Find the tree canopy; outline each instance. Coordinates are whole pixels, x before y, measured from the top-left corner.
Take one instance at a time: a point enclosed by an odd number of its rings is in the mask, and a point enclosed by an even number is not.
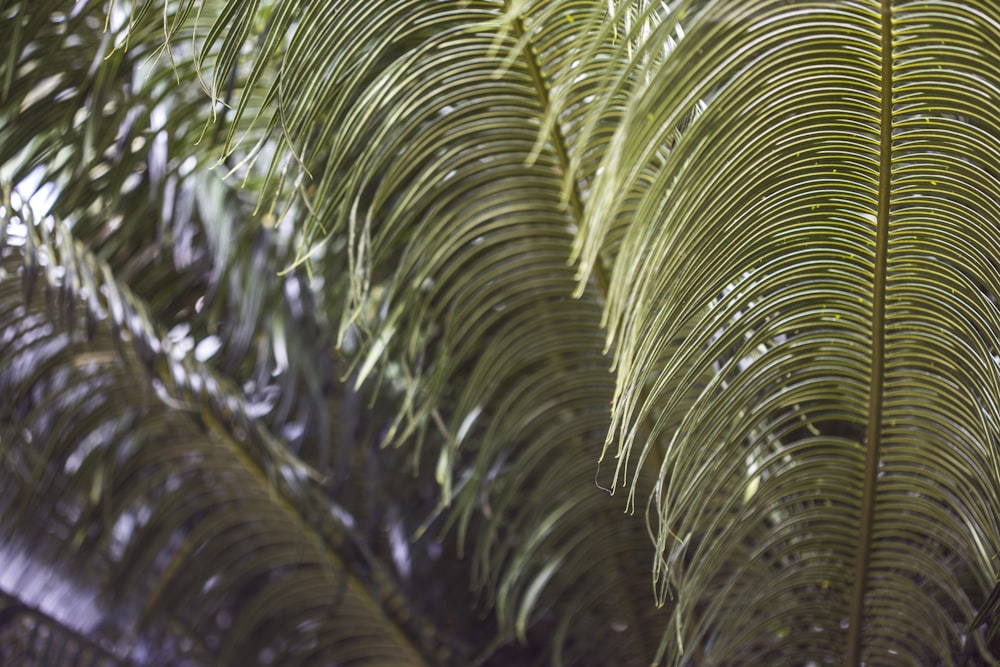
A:
[[[0,470],[0,661],[32,665],[511,665],[1000,664],[1000,6],[993,0],[204,0],[0,0]]]

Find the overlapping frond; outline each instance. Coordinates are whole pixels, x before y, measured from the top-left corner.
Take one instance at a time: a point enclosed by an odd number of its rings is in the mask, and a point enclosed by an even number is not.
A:
[[[2,539],[5,590],[61,616],[57,619],[80,634],[95,637],[121,660],[146,664],[267,664],[314,660],[359,660],[367,664],[424,664],[414,646],[397,630],[343,558],[352,552],[345,528],[314,506],[299,463],[249,415],[239,394],[155,335],[133,297],[108,280],[107,268],[78,246],[58,256],[52,246],[43,268],[60,268],[58,282],[99,301],[87,307],[111,310],[113,322],[128,331],[123,340],[99,322],[88,338],[81,323],[67,326],[73,311],[25,301],[17,261],[9,261],[0,288],[2,340],[0,437],[4,480]],[[29,628],[17,636],[30,639]]]
[[[353,553],[361,576],[421,643],[433,629],[429,616],[442,619],[442,636],[427,645],[449,643],[459,665],[477,648],[469,648],[493,625],[462,612],[470,600],[464,585],[439,586],[438,580],[466,580],[468,567],[426,552],[441,551],[430,537],[399,552],[392,543],[397,531],[415,531],[437,501],[434,479],[408,479],[406,456],[376,452],[386,408],[372,405],[340,380],[346,370],[333,349],[334,331],[324,330],[330,312],[341,308],[337,290],[343,279],[312,283],[297,271],[277,276],[294,258],[294,211],[254,214],[255,169],[241,164],[245,154],[227,154],[238,176],[228,185],[221,180],[230,167],[213,168],[228,126],[213,121],[213,104],[197,80],[196,61],[203,53],[195,38],[205,34],[223,3],[176,7],[145,3],[136,8],[118,3],[105,30],[104,3],[7,5],[2,8],[11,15],[1,34],[31,24],[23,48],[11,39],[9,96],[0,103],[3,175],[18,185],[13,197],[5,181],[5,213],[28,201],[69,219],[59,226],[59,248],[68,250],[65,257],[46,252],[53,278],[75,265],[77,248],[85,246],[105,263],[116,284],[127,283],[130,296],[121,303],[140,307],[142,323],[162,331],[177,352],[191,352],[206,364],[154,370],[181,374],[181,393],[193,389],[196,404],[215,391],[202,372],[222,378],[232,394],[246,396],[240,417],[246,425],[259,423],[280,436],[272,445],[292,449],[323,475],[326,484],[301,511],[304,520],[329,527],[328,506],[358,527],[344,548]],[[94,303],[103,303],[104,277],[71,271],[71,285]],[[248,76],[240,60],[225,80],[229,89]],[[264,142],[267,132],[241,126],[241,138]],[[425,592],[436,591],[416,607],[399,592]],[[61,85],[38,85],[45,72],[57,72]],[[23,222],[17,216],[12,243],[23,243]],[[335,252],[326,257],[324,270],[334,275]],[[29,224],[51,229],[52,220],[37,218]],[[128,307],[115,316],[132,322]],[[104,82],[95,93],[90,78]],[[173,41],[164,44],[164,23]],[[72,150],[93,143],[97,150]],[[99,318],[84,310],[91,325]],[[0,243],[8,229],[0,225]]]
[[[446,510],[462,536],[472,536],[473,584],[485,585],[505,634],[522,637],[554,625],[553,657],[570,661],[603,655],[621,662],[654,652],[648,619],[655,616],[645,583],[628,575],[641,556],[646,528],[601,494],[594,482],[594,466],[607,425],[606,407],[613,391],[599,325],[604,296],[599,279],[574,300],[574,271],[568,264],[574,229],[582,212],[581,193],[563,191],[571,156],[563,128],[545,121],[567,95],[575,114],[591,83],[577,84],[566,34],[546,32],[556,21],[599,29],[608,7],[597,2],[552,14],[541,4],[523,18],[521,5],[471,1],[451,8],[420,2],[346,4],[281,13],[275,28],[293,34],[271,92],[286,147],[312,179],[310,205],[314,233],[334,244],[344,229],[355,284],[342,332],[345,339],[365,341],[357,368],[359,382],[379,372],[404,392],[399,424],[387,437],[395,442],[415,438],[419,449],[433,447]],[[568,629],[588,615],[609,618],[600,636],[571,635]],[[618,649],[611,626],[631,629],[628,644],[645,635],[645,648],[627,654]]]
[[[630,100],[589,208],[582,256],[593,256],[618,217],[622,192],[634,193],[636,203],[614,269],[607,306],[619,377],[614,416],[621,480],[634,473],[628,462],[667,450],[650,508],[658,527],[657,585],[677,598],[667,652],[678,657],[694,646],[710,646],[711,661],[722,663],[822,660],[835,655],[872,664],[924,663],[987,655],[983,635],[967,627],[995,583],[1000,550],[997,403],[1000,272],[995,259],[1000,231],[997,102],[1000,91],[999,16],[993,3],[706,2],[684,20],[685,37],[658,67],[635,66],[646,87]],[[672,132],[697,102],[703,109],[675,146]],[[915,617],[933,619],[930,629],[903,621]],[[735,493],[719,497],[719,481],[726,479]],[[656,149],[673,146],[665,160]]]
[[[2,177],[25,199],[51,209],[72,227],[72,235],[108,262],[118,276],[149,305],[156,322],[174,336],[198,345],[209,365],[237,381],[274,430],[315,465],[341,480],[349,467],[338,445],[326,402],[342,371],[332,353],[335,337],[323,329],[334,307],[339,317],[338,281],[317,292],[301,272],[275,276],[294,260],[296,245],[292,215],[254,214],[258,199],[250,194],[260,169],[244,164],[245,153],[224,153],[226,97],[217,106],[199,84],[198,60],[207,54],[195,44],[218,16],[224,3],[201,3],[198,11],[153,3],[132,7],[119,3],[106,18],[104,2],[75,3],[71,9],[55,2],[5,5],[12,17],[2,34],[11,35],[6,74],[10,84],[1,109]],[[252,146],[267,139],[266,128],[233,125]],[[229,90],[249,75],[242,62],[230,68],[226,80]],[[165,42],[164,25],[173,39]]]
[[[563,321],[586,328],[570,311],[606,304],[618,375],[613,432],[618,434],[622,478],[641,490],[646,466],[629,467],[629,452],[638,437],[647,444],[632,460],[664,459],[652,509],[660,524],[656,570],[662,599],[678,596],[663,650],[676,658],[710,645],[717,659],[836,656],[848,640],[850,660],[912,651],[917,660],[962,652],[964,628],[995,576],[996,526],[978,507],[995,507],[996,441],[988,389],[961,397],[972,426],[937,426],[923,448],[937,453],[919,465],[933,469],[948,457],[974,462],[964,469],[973,496],[944,503],[948,479],[931,486],[905,464],[891,471],[893,429],[943,389],[913,382],[934,375],[909,369],[895,379],[890,361],[914,342],[910,316],[892,347],[891,277],[909,283],[889,262],[905,257],[903,235],[887,233],[901,216],[906,187],[888,176],[917,149],[905,136],[911,80],[904,63],[934,63],[947,90],[949,57],[908,54],[909,29],[936,34],[922,23],[934,15],[978,27],[981,44],[960,68],[975,65],[981,103],[995,92],[995,21],[984,8],[923,10],[870,3],[683,3],[669,4],[467,3],[447,11],[425,3],[371,4],[303,15],[273,91],[288,147],[316,180],[314,233],[347,228],[355,283],[346,331],[373,329],[361,378],[382,363],[406,388],[401,434],[442,435],[438,475],[449,500],[466,451],[476,448],[457,500],[462,515],[484,509],[482,481],[503,471],[524,481],[545,445],[525,442],[520,461],[507,452],[531,416],[526,390],[566,370],[569,385],[582,376],[577,359],[601,360]],[[897,635],[888,610],[916,605],[948,618],[936,645]],[[978,160],[993,156],[990,114],[934,107],[942,119],[970,126],[933,133],[933,142],[979,131]],[[993,387],[995,345],[971,325],[955,339],[979,354],[980,374],[951,379],[952,389]],[[562,260],[571,250],[581,257],[580,305],[564,304]],[[921,512],[952,528],[895,535],[891,526]],[[963,220],[973,229],[996,225],[989,197],[974,198],[978,215]],[[882,550],[896,557],[902,544],[912,553],[882,587]],[[976,288],[993,295],[990,256],[974,232],[972,247],[987,262]],[[878,472],[898,475],[908,504],[889,499]],[[963,316],[991,331],[992,296]],[[789,620],[767,610],[813,605],[818,611]],[[580,227],[578,248],[556,237]],[[772,589],[754,588],[763,577],[780,582]],[[941,257],[923,250],[925,269]],[[597,391],[572,406],[593,406]],[[878,544],[884,528],[896,547]],[[897,386],[901,413],[892,414]]]

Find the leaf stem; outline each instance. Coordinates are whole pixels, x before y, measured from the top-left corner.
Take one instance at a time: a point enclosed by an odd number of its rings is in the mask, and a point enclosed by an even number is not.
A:
[[[880,458],[886,357],[885,322],[886,284],[891,188],[892,126],[893,87],[892,74],[892,11],[891,0],[881,0],[881,76],[880,165],[872,313],[872,350],[870,392],[865,446],[866,452],[864,484],[860,520],[860,528],[853,593],[850,614],[847,665],[860,665],[865,615],[865,603],[871,556],[875,508],[877,501],[877,475]]]
[[[557,121],[552,126],[549,138],[564,178],[570,179],[569,199],[568,204],[573,221],[579,226],[584,217],[584,207],[578,181],[573,177],[568,146]],[[538,94],[542,116],[552,112],[548,84],[529,41],[525,40],[522,55]],[[606,303],[610,284],[610,277],[602,255],[594,265],[592,282],[600,294],[602,303]],[[521,15],[515,15],[512,20],[514,36],[520,41],[524,39],[526,31]],[[631,602],[631,598],[626,594],[623,598],[628,601],[629,607],[626,613],[630,616],[634,627],[641,628],[640,620],[642,615]],[[650,448],[654,470],[660,471],[662,462],[655,446]],[[652,431],[652,421],[648,418],[642,423],[648,433]],[[614,566],[618,571],[623,571],[620,561],[615,557]],[[510,0],[505,1],[505,10],[509,10]],[[643,632],[643,641],[648,640]]]

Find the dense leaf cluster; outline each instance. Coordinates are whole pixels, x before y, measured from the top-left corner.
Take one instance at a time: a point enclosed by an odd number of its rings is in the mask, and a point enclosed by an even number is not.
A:
[[[463,0],[179,0],[0,0],[0,662],[17,664],[300,665],[997,664],[1000,653],[1000,12],[994,0]]]

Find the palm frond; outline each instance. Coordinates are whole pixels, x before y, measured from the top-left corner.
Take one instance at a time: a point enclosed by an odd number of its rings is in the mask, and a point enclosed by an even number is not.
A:
[[[170,341],[175,354],[203,357],[201,349],[212,342],[220,348],[204,365],[151,369],[168,374],[168,386],[179,373],[182,404],[201,403],[220,380],[240,399],[240,429],[258,422],[281,438],[264,437],[280,455],[289,447],[327,479],[322,490],[313,489],[297,510],[337,543],[342,557],[352,556],[355,573],[368,582],[412,635],[429,647],[448,642],[459,665],[475,650],[467,645],[491,625],[460,611],[469,603],[463,586],[439,586],[437,581],[454,577],[455,561],[436,558],[411,565],[406,555],[400,579],[390,572],[397,557],[383,526],[414,530],[435,505],[427,482],[407,479],[407,458],[376,452],[385,407],[365,408],[365,398],[339,382],[346,370],[332,346],[333,335],[324,331],[328,311],[337,306],[338,283],[312,283],[298,273],[276,276],[292,260],[294,247],[287,219],[263,222],[253,212],[256,201],[221,180],[220,169],[207,169],[219,155],[212,145],[211,102],[198,87],[177,86],[177,77],[193,77],[197,50],[188,43],[213,9],[204,5],[198,18],[144,5],[144,12],[115,16],[105,37],[102,3],[76,4],[70,16],[40,6],[28,48],[11,52],[15,83],[31,98],[29,106],[9,97],[0,108],[5,136],[20,141],[39,130],[30,124],[32,116],[58,107],[62,111],[22,151],[0,154],[9,175],[45,184],[37,194],[24,180],[2,203],[7,214],[51,196],[53,210],[70,218],[59,226],[59,243],[42,251],[55,280],[69,267],[60,298],[71,310],[70,283],[101,312],[107,309],[104,280],[113,274],[117,325],[129,324],[137,306],[142,326],[161,332],[152,337],[136,334],[141,343],[156,348],[161,337]],[[49,158],[94,132],[114,144],[92,155],[72,153],[56,163]],[[116,103],[95,119],[86,77],[96,73]],[[40,90],[34,85],[39,72],[76,67],[63,89]],[[324,510],[330,507],[358,526],[345,537]],[[77,250],[83,247],[97,255],[104,269],[81,269]],[[167,15],[174,40],[167,59],[157,21]],[[411,595],[434,586],[437,598],[416,605]],[[431,615],[451,619],[432,640]],[[432,536],[407,551],[435,550]],[[16,221],[51,229],[52,219]],[[54,43],[72,53],[67,63]],[[83,309],[90,326],[96,321],[90,309]],[[29,288],[39,272],[27,271]],[[128,298],[120,296],[122,283],[128,283]],[[0,242],[8,228],[0,225]]]
[[[0,592],[0,658],[7,664],[14,664],[26,667],[40,667],[46,665],[79,665],[83,667],[114,667],[122,663],[114,656],[85,636],[35,608],[30,607]]]
[[[80,245],[57,243],[35,249],[35,271],[48,271],[50,284],[69,288],[65,300],[86,296],[91,314],[109,312],[119,336],[98,322],[89,340],[80,324],[68,326],[74,310],[28,308],[13,264],[2,284],[3,322],[2,356],[4,503],[3,544],[6,559],[29,563],[10,592],[29,597],[40,568],[59,571],[65,582],[86,582],[94,589],[82,592],[64,582],[56,603],[61,610],[79,608],[81,595],[89,605],[89,627],[76,630],[103,637],[123,659],[166,665],[182,656],[199,664],[249,664],[308,658],[363,660],[371,664],[424,664],[417,650],[401,634],[357,575],[359,566],[383,587],[392,583],[356,562],[348,528],[330,516],[321,497],[310,491],[307,468],[253,418],[239,392],[159,337],[137,298],[114,281],[108,267]],[[72,238],[57,226],[55,239]]]
[[[491,3],[468,3],[450,12],[426,3],[383,3],[274,13],[273,30],[295,35],[280,60],[272,89],[265,95],[248,86],[243,95],[272,98],[287,150],[311,177],[311,232],[338,244],[343,229],[355,283],[341,337],[368,341],[356,368],[359,382],[378,370],[405,393],[398,426],[388,439],[433,446],[445,504],[462,537],[473,536],[473,585],[484,586],[496,605],[502,633],[525,640],[529,632],[556,623],[553,657],[571,662],[588,655],[624,656],[608,638],[564,637],[581,615],[605,615],[645,636],[649,655],[656,639],[641,629],[654,612],[645,585],[626,576],[645,541],[645,527],[599,494],[592,475],[612,387],[599,326],[602,293],[596,283],[580,301],[567,298],[575,287],[569,259],[574,211],[579,214],[579,192],[565,204],[562,177],[570,159],[560,134],[541,128],[547,108],[548,69],[567,69],[564,34],[547,35],[541,58],[528,41],[536,27]],[[570,534],[576,543],[617,545],[590,558],[574,558],[562,540]],[[557,519],[565,528],[549,530]],[[587,11],[607,12],[596,4]]]
[[[847,662],[934,662],[962,654],[968,641],[986,654],[981,633],[965,638],[964,630],[995,580],[1000,549],[997,407],[1000,273],[995,262],[1000,225],[996,99],[1000,90],[1000,17],[991,3],[757,3],[745,6],[708,2],[685,18],[685,38],[660,66],[634,65],[648,83],[625,112],[595,190],[582,243],[584,258],[598,252],[626,191],[637,203],[614,266],[607,307],[619,378],[614,410],[619,462],[641,444],[641,459],[667,451],[650,509],[658,523],[656,575],[661,596],[676,595],[673,655],[692,645],[709,646],[715,662],[770,661],[791,653],[804,660],[837,654],[848,643]],[[663,161],[655,149],[673,144],[673,130],[697,100],[704,108]],[[930,633],[897,621],[915,616],[934,619]],[[731,480],[737,493],[718,499],[718,480]],[[693,389],[700,395],[693,406],[682,400]],[[655,422],[651,434],[640,435],[645,419]],[[776,609],[808,609],[808,613],[778,614]],[[635,472],[621,464],[619,480]]]
[[[76,3],[70,12],[60,12],[60,2],[9,9],[31,32],[24,49],[12,38],[8,94],[1,107],[4,176],[23,198],[45,203],[72,228],[72,235],[96,253],[150,306],[152,315],[163,329],[215,348],[209,365],[239,382],[260,411],[267,412],[269,424],[321,468],[342,476],[343,458],[331,441],[324,391],[327,377],[341,375],[332,354],[333,336],[321,332],[326,315],[318,306],[305,277],[297,273],[267,279],[293,262],[296,243],[290,221],[253,213],[257,202],[235,183],[224,183],[223,177],[243,156],[230,153],[226,166],[216,166],[223,154],[225,124],[212,120],[213,104],[199,85],[177,86],[178,79],[197,81],[200,52],[191,43],[222,6],[204,2],[196,16],[187,8],[166,8],[146,3],[131,15],[121,5],[112,11],[105,31],[104,3]],[[252,169],[233,167],[250,184],[255,177]],[[55,71],[59,83],[44,83],[45,74]],[[164,46],[164,21],[174,41]],[[243,69],[231,69],[233,86]],[[336,285],[328,285],[329,299],[334,300]],[[86,85],[93,78],[100,80],[100,86]]]
[[[709,645],[714,659],[828,656],[848,643],[848,662],[908,652],[912,660],[935,660],[964,651],[962,631],[995,578],[998,531],[990,512],[997,499],[995,267],[989,262],[997,220],[994,201],[962,183],[991,184],[996,130],[990,113],[996,86],[996,19],[985,6],[848,3],[841,5],[709,2],[621,7],[601,18],[592,6],[580,50],[542,63],[533,47],[527,5],[468,5],[447,14],[421,4],[350,8],[309,23],[301,52],[290,49],[277,91],[287,140],[306,165],[322,161],[316,231],[346,224],[357,270],[351,324],[376,326],[366,374],[378,358],[394,359],[408,385],[412,424],[428,424],[451,395],[458,409],[442,421],[441,480],[448,499],[459,448],[482,415],[508,428],[520,419],[488,411],[494,386],[518,396],[502,371],[524,379],[535,349],[568,351],[574,338],[568,326],[550,340],[541,333],[565,288],[530,295],[541,311],[510,299],[556,279],[563,243],[548,269],[535,260],[539,221],[552,219],[556,228],[580,227],[581,304],[606,302],[618,378],[614,415],[623,475],[636,437],[647,440],[636,461],[663,460],[651,507],[659,525],[657,575],[661,600],[677,596],[663,651],[676,658]],[[591,78],[599,104],[554,106],[544,78],[585,52],[610,63]],[[917,637],[888,620],[916,607],[940,620],[941,634]],[[588,48],[588,34],[612,35],[626,18],[633,22],[616,49]],[[977,31],[974,46],[948,46],[955,26],[968,24]],[[766,611],[802,605],[818,610],[795,621]],[[358,320],[377,283],[383,314]],[[547,6],[537,12],[540,21],[573,23],[575,17]],[[601,256],[615,263],[605,294]],[[531,226],[521,230],[524,202],[531,201]],[[765,575],[779,585],[749,594]],[[646,465],[628,472],[636,490]],[[570,182],[555,200],[552,180]],[[973,83],[959,94],[954,81]]]

